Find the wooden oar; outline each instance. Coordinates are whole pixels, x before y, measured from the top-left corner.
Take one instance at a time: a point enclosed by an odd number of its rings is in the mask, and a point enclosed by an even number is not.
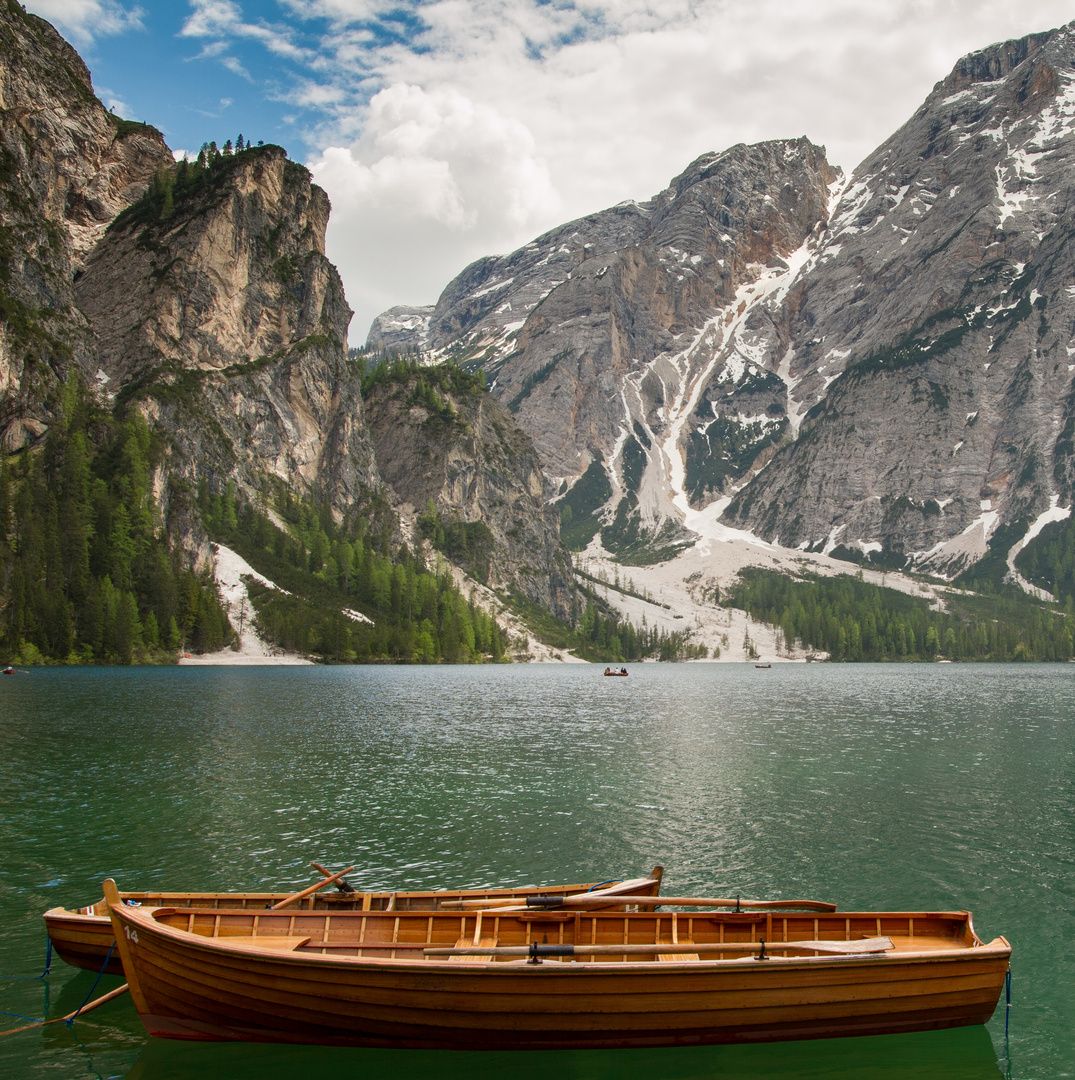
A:
[[[633,891],[659,882],[659,877],[650,876],[645,878],[625,879],[602,889],[592,889],[584,893],[519,896],[508,896],[495,898],[442,901],[440,907],[446,909],[477,909],[504,908],[524,910],[530,908],[573,907],[579,898],[586,898],[589,907],[600,907],[623,903],[634,903],[637,894]],[[654,873],[664,868],[656,867]]]
[[[71,1021],[128,992],[129,985],[125,983],[64,1016],[34,1023],[0,1032],[0,1037],[66,1021]]]
[[[286,898],[271,906],[270,910],[278,910],[301,901],[342,878],[356,868],[352,865],[344,870],[326,877],[320,882]]]
[[[515,898],[501,898],[486,900],[447,901],[441,904],[444,908],[484,909],[499,908],[507,913],[538,908],[599,908],[619,903],[645,907],[672,906],[719,908],[740,908],[744,910],[805,910],[831,913],[837,910],[836,904],[806,900],[761,901],[736,899],[662,896],[641,896],[630,894],[608,894],[595,892],[562,896],[535,896],[527,898],[525,905]]]
[[[342,892],[349,893],[355,892],[354,887],[344,880],[341,879],[338,883],[338,887]],[[324,867],[320,864],[312,861],[311,866],[327,877],[331,877],[333,872]]]
[[[791,942],[727,942],[668,944],[552,945],[508,946],[481,946],[423,949],[426,956],[515,956],[535,958],[550,957],[571,957],[579,955],[657,955],[692,954],[704,952],[744,952],[765,955],[772,952],[795,951],[817,952],[838,955],[853,955],[882,953],[894,947],[890,937],[876,937],[855,941],[837,941],[811,940]]]

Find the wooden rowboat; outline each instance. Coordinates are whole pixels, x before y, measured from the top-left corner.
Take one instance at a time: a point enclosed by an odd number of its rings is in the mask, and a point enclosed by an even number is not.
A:
[[[488,1049],[609,1048],[761,1041],[906,1032],[985,1023],[996,1008],[1011,949],[1002,937],[984,945],[976,935],[969,912],[901,913],[686,912],[488,911],[256,912],[130,908],[108,880],[104,888],[133,1001],[150,1035],[193,1040],[232,1040],[387,1047]]]
[[[293,909],[336,911],[401,910],[437,910],[446,902],[485,900],[504,902],[540,895],[561,897],[579,893],[609,897],[612,906],[620,895],[656,896],[659,892],[664,867],[658,866],[646,877],[596,884],[575,884],[528,888],[466,889],[462,890],[317,892],[294,901]],[[99,971],[115,941],[106,902],[103,898],[94,904],[77,909],[53,908],[44,913],[46,928],[53,948],[64,961],[72,966]],[[263,910],[288,899],[285,893],[171,892],[127,892],[121,894],[124,903],[150,909],[158,907]],[[112,974],[123,974],[119,956],[113,953],[105,970]]]

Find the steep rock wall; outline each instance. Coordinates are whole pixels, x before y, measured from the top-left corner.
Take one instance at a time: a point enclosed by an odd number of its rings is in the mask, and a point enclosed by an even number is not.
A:
[[[73,294],[72,279],[112,218],[139,197],[157,168],[173,160],[158,131],[112,117],[94,95],[89,72],[80,57],[47,22],[27,13],[13,0],[0,2],[0,443],[11,449],[44,433],[52,417],[51,394],[74,360],[92,379],[94,359],[91,335]]]
[[[366,416],[382,477],[400,502],[407,502],[422,515],[431,501],[450,534],[452,525],[484,525],[468,543],[460,537],[457,551],[442,543],[446,553],[485,584],[504,590],[514,590],[563,618],[570,617],[573,588],[570,561],[559,540],[558,514],[545,506],[540,463],[532,442],[501,404],[461,374],[441,369],[384,381],[367,389]]]
[[[325,193],[311,184],[308,172],[277,147],[263,147],[220,159],[207,170],[179,172],[171,190],[146,199],[116,221],[89,258],[77,284],[77,298],[93,327],[102,382],[126,398],[138,400],[172,438],[174,470],[192,480],[207,479],[215,486],[233,477],[251,494],[261,489],[266,476],[276,476],[298,492],[329,500],[338,518],[351,511],[378,482],[362,417],[359,371],[346,360],[343,344],[350,315],[337,271],[323,254],[329,206]]]
[[[952,574],[979,556],[1000,523],[1031,522],[1057,504],[1072,505],[1072,330],[1075,325],[1071,214],[1075,152],[1075,33],[1067,28],[992,47],[960,61],[910,120],[858,168],[835,210],[812,263],[800,277],[795,306],[781,312],[793,350],[788,359],[789,408],[802,422],[800,434],[732,503],[728,518],[788,545],[885,549]]]

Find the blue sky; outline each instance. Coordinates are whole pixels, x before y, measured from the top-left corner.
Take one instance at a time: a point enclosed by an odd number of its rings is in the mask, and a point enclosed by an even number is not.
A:
[[[998,41],[1061,25],[1075,15],[1065,0],[615,0],[26,0],[26,7],[53,22],[89,63],[98,95],[121,115],[155,124],[173,149],[196,151],[203,141],[244,138],[279,143],[311,168],[333,202],[327,250],[340,269],[352,308],[351,343],[362,342],[373,316],[391,305],[433,303],[450,278],[476,257],[511,250],[554,225],[627,199],[648,199],[700,154],[743,142],[804,135],[827,147],[829,160],[848,171],[906,120],[960,56]]]
[[[207,18],[186,0],[159,0],[127,5],[55,0],[26,6],[54,22],[76,47],[90,67],[98,96],[120,115],[152,123],[163,132],[171,148],[197,150],[203,141],[233,139],[241,131],[245,137],[284,144],[300,159],[314,146],[308,142],[308,133],[322,121],[321,109],[296,101],[292,90],[305,79],[309,58],[315,55],[329,27],[325,19],[299,19],[272,0],[216,5],[217,10],[234,12],[236,19]],[[294,48],[293,55],[282,55],[284,45]],[[86,19],[71,18],[85,11]]]

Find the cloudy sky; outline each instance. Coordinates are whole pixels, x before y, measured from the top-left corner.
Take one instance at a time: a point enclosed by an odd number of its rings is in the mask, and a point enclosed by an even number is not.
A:
[[[52,21],[87,59],[98,95],[115,113],[160,127],[173,149],[196,152],[203,141],[243,137],[279,143],[312,170],[333,201],[328,254],[339,265],[352,308],[351,344],[361,344],[374,315],[394,304],[432,304],[451,277],[480,255],[510,251],[551,226],[629,198],[648,199],[699,154],[743,142],[804,135],[826,146],[830,161],[849,170],[905,120],[960,56],[1000,40],[1062,25],[1075,15],[1064,0],[566,0],[107,0],[27,0],[26,8]]]

